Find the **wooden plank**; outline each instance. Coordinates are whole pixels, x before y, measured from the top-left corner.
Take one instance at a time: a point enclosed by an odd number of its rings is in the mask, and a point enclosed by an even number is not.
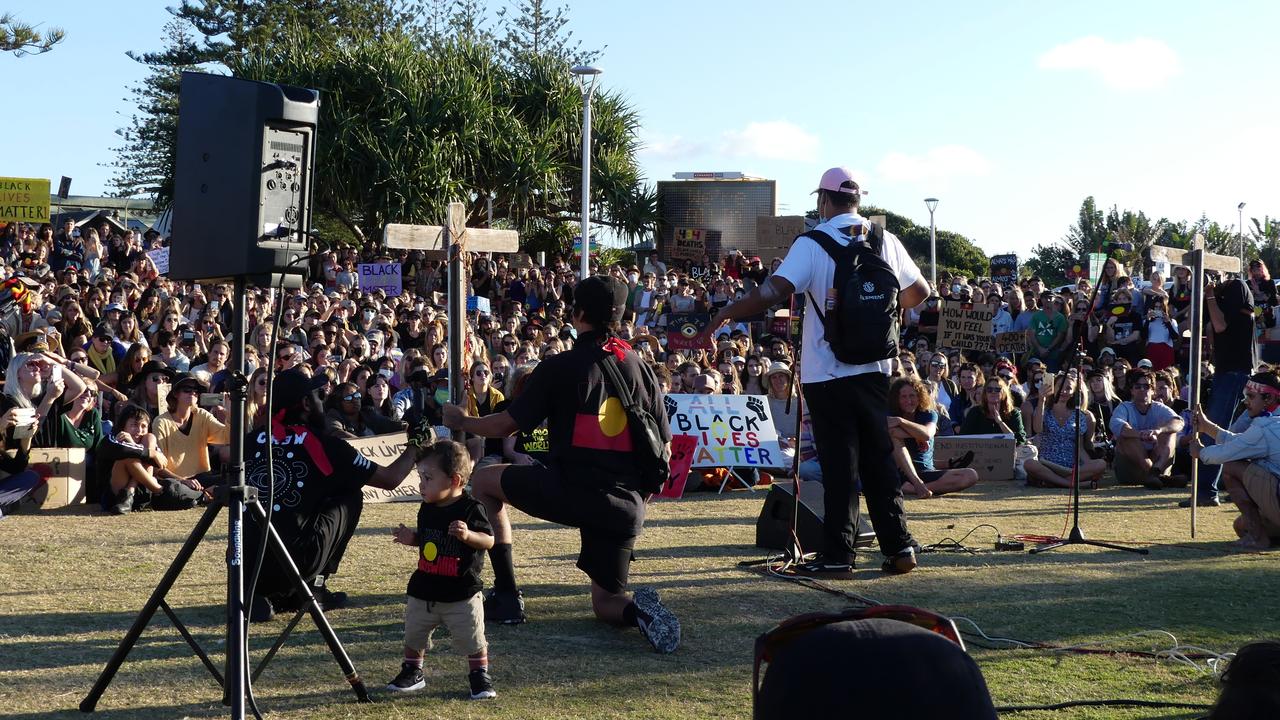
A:
[[[1177,265],[1192,266],[1191,251],[1166,246],[1152,245],[1150,249],[1150,254],[1153,261],[1162,261]],[[1240,258],[1203,252],[1204,270],[1214,271],[1224,273],[1241,273]]]
[[[384,230],[383,245],[388,248],[399,249],[413,249],[431,252],[442,252],[446,249],[444,245],[444,227],[435,226],[400,224],[388,224]],[[519,245],[519,233],[511,230],[477,229],[465,228],[461,238],[469,252],[517,252]]]

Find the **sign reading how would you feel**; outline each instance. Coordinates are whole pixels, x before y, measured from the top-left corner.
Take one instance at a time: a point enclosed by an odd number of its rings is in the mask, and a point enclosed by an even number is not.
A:
[[[763,396],[745,395],[675,394],[665,396],[666,408],[672,435],[688,435],[696,438],[697,445],[693,455],[692,467],[780,467],[787,462],[780,449],[777,432],[770,414],[767,398]]]
[[[985,304],[972,305],[949,301],[943,301],[937,333],[936,347],[952,349],[992,350],[993,344],[992,323],[993,311],[992,306]]]
[[[402,289],[401,263],[362,263],[358,265],[359,279],[359,287],[362,292],[369,293],[382,289],[388,297],[401,295]]]

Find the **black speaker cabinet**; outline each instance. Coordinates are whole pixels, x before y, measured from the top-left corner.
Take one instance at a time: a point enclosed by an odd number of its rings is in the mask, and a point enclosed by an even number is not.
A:
[[[756,526],[756,547],[781,550],[790,548],[792,519],[796,508],[794,482],[774,482],[767,495]],[[801,482],[799,514],[796,521],[796,532],[802,546],[807,553],[822,550],[822,529],[824,516],[823,487],[819,482]],[[856,533],[855,547],[869,547],[875,543],[875,533],[865,513],[860,513]]]
[[[242,275],[256,285],[276,284],[284,273],[286,287],[300,287],[307,270],[305,261],[286,269],[289,262],[308,253],[319,97],[316,90],[185,71],[181,79],[173,212],[173,238],[170,251],[170,278],[190,280],[223,280]]]

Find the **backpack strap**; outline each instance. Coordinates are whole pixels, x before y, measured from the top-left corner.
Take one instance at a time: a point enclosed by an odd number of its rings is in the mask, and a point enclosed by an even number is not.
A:
[[[635,395],[632,388],[624,379],[618,367],[616,357],[611,353],[607,353],[596,361],[602,372],[614,387],[619,399],[627,412],[629,420],[636,415],[638,409]]]
[[[875,223],[870,223],[872,230],[868,233],[869,239],[865,241],[851,241],[850,245],[844,246],[838,243],[826,233],[815,229],[804,233],[799,237],[805,237],[814,241],[838,264],[842,255],[856,248],[856,244],[861,244],[869,248],[878,255],[882,255],[884,244],[884,230]],[[819,304],[810,292],[806,291],[806,295],[818,316],[821,323],[825,324],[825,316]]]

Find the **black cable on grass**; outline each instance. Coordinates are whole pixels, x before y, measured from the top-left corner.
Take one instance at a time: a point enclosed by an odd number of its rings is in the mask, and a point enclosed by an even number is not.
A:
[[[1122,707],[1142,707],[1205,710],[1211,709],[1212,705],[1196,703],[1189,703],[1170,701],[1154,701],[1134,699],[1104,699],[1100,700],[1076,700],[1052,704],[995,706],[996,713],[1012,713],[1032,711],[1053,711],[1077,707],[1111,706]]]

